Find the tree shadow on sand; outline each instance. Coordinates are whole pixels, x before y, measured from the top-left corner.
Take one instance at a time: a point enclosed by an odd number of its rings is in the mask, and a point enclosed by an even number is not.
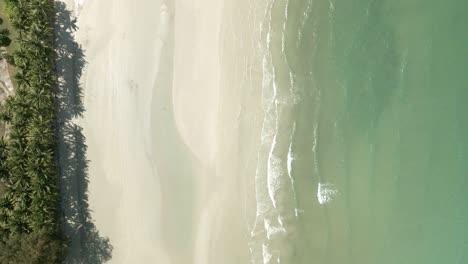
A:
[[[85,138],[81,127],[74,122],[75,118],[81,117],[84,112],[82,99],[83,95],[80,85],[80,80],[85,61],[84,53],[81,47],[74,39],[74,33],[77,29],[76,20],[63,2],[56,1],[55,34],[55,43],[57,52],[56,69],[58,77],[57,94],[56,100],[58,109],[57,118],[58,153],[57,158],[60,170],[60,178],[62,218],[62,225],[65,236],[68,242],[67,254],[65,263],[70,264],[84,263],[89,264],[98,264],[103,263],[111,259],[112,247],[108,238],[100,236],[98,231],[92,220],[88,202],[88,166],[89,162],[86,157],[87,147]]]

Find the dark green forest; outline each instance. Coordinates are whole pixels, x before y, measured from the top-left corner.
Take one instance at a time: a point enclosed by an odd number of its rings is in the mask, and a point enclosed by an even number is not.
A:
[[[2,106],[1,118],[7,127],[7,134],[0,142],[0,176],[2,184],[0,203],[0,263],[61,263],[65,245],[60,233],[58,212],[59,204],[58,171],[56,160],[56,141],[55,130],[56,110],[54,98],[54,88],[57,82],[54,67],[55,54],[54,49],[54,2],[49,0],[5,0],[6,16],[16,34],[12,41],[16,47],[6,58],[15,69],[15,94],[8,97]]]

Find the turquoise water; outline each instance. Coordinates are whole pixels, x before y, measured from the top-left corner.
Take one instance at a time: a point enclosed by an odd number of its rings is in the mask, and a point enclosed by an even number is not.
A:
[[[257,215],[250,245],[253,263],[412,264],[468,263],[468,161],[468,73],[468,35],[466,31],[468,1],[403,0],[397,1],[375,0],[330,1],[314,0],[276,0],[267,7],[263,21],[260,45],[263,52],[263,108],[265,115],[262,132],[262,144],[259,151],[256,178]]]

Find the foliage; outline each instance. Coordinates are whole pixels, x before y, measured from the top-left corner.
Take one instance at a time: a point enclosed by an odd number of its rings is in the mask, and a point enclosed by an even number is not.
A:
[[[11,39],[9,37],[9,30],[7,29],[4,29],[0,30],[0,46],[5,47],[10,45],[11,41]]]
[[[63,257],[64,251],[64,247],[60,242],[60,240],[52,236],[45,231],[41,230],[33,233],[23,233],[9,237],[6,241],[0,241],[0,263],[5,264],[39,264],[60,263]]]
[[[0,245],[7,249],[13,247],[15,252],[21,252],[25,256],[30,257],[30,262],[10,262],[14,263],[60,263],[49,258],[42,253],[57,248],[61,248],[61,242],[55,238],[58,228],[57,214],[59,191],[57,186],[58,174],[55,162],[55,155],[56,139],[54,133],[54,123],[56,116],[54,101],[54,85],[56,81],[54,70],[53,21],[54,2],[49,0],[5,0],[11,24],[18,33],[16,41],[18,47],[9,59],[14,62],[17,72],[15,76],[17,83],[15,95],[8,98],[1,113],[1,118],[7,122],[10,131],[8,138],[1,144],[0,163],[0,171],[6,186],[5,192],[0,199],[0,235],[5,241]],[[4,259],[0,259],[0,263],[9,263]]]

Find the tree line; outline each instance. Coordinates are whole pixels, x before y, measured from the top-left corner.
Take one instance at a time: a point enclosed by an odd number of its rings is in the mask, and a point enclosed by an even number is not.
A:
[[[6,4],[6,12],[17,35],[14,40],[18,47],[6,58],[16,69],[16,85],[14,95],[8,97],[3,106],[0,115],[8,128],[8,135],[0,141],[0,177],[6,188],[0,199],[0,263],[61,263],[65,244],[61,238],[58,217],[59,200],[58,173],[56,161],[56,142],[55,129],[56,109],[54,99],[54,88],[57,82],[54,65],[55,58],[53,25],[54,13],[54,3],[50,0],[4,0]]]

